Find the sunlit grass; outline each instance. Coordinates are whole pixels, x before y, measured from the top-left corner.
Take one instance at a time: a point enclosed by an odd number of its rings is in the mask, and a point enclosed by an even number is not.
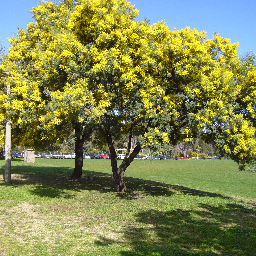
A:
[[[256,255],[255,243],[256,233],[256,202],[255,173],[245,172],[239,172],[236,164],[229,160],[209,160],[195,161],[181,160],[149,161],[137,160],[132,163],[125,175],[128,191],[123,194],[119,194],[114,191],[109,160],[84,160],[84,177],[78,181],[67,179],[74,169],[74,160],[36,159],[36,164],[29,164],[19,161],[12,161],[12,185],[6,185],[0,177],[0,255],[142,255]],[[0,162],[3,174],[4,160]]]

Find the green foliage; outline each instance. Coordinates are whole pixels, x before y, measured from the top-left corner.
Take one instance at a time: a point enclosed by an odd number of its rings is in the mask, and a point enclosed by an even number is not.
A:
[[[255,53],[251,51],[250,52],[246,52],[245,54],[240,57],[241,61],[242,64],[247,66],[251,66],[250,65],[256,66],[256,53]]]
[[[254,172],[255,174],[256,170],[256,161],[255,160],[251,160],[253,161],[250,161],[246,167],[246,170],[252,172]]]
[[[3,58],[5,55],[6,54],[5,49],[0,42],[0,63],[2,63],[3,59]]]

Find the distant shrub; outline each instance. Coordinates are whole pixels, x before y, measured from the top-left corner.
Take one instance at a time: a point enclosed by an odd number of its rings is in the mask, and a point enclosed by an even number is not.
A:
[[[246,170],[252,172],[256,172],[256,160],[252,160],[247,166]]]

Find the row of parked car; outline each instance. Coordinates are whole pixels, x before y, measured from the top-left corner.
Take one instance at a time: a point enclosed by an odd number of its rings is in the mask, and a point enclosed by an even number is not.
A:
[[[11,157],[14,158],[23,158],[24,157],[23,153],[18,152],[14,151],[11,152]],[[4,159],[5,157],[5,151],[1,151],[0,154],[0,159]]]
[[[35,153],[35,156],[38,157],[49,159],[75,159],[75,153],[59,153],[55,152],[51,153],[47,152],[46,153],[42,153],[40,156],[40,153]]]
[[[43,154],[37,153],[35,153],[35,157],[37,158],[56,159],[75,159],[75,153],[61,153],[55,152],[51,153],[47,152],[48,153],[41,153]],[[83,154],[83,156],[84,159],[109,159],[111,158],[110,154],[100,154],[96,153],[86,154],[87,153]],[[153,157],[145,155],[144,156],[138,155],[134,158],[137,159],[144,159],[142,160],[150,159],[161,159],[159,160],[168,159],[184,159],[182,158],[175,157],[161,156],[157,156]],[[23,153],[15,152],[17,151],[12,151],[11,154],[12,158],[22,158],[24,157]],[[118,160],[122,160],[125,158],[125,154],[117,154],[117,158]],[[3,151],[1,152],[0,153],[0,159],[4,159],[5,155],[5,152]]]
[[[35,157],[39,157],[49,159],[75,159],[75,153],[59,153],[55,152],[51,153],[47,152],[48,153],[41,153],[43,154],[37,153],[35,153]],[[83,154],[83,158],[86,159],[108,159],[111,157],[107,154],[101,154],[101,155],[97,153],[91,153],[90,155],[88,154]]]
[[[35,157],[39,158],[56,159],[75,159],[75,153],[60,153],[54,152],[52,153],[48,152],[46,153],[41,153],[43,154],[37,153],[35,153]],[[109,159],[111,158],[110,154],[104,154],[93,153],[89,154],[83,154],[83,158],[86,159]],[[125,154],[117,154],[117,158],[121,160],[123,160],[125,156]]]
[[[19,152],[14,151],[12,152],[11,153],[11,157],[14,158],[22,158],[23,156],[23,154]]]

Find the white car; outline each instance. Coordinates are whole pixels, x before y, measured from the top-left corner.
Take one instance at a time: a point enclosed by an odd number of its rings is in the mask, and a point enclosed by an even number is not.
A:
[[[63,158],[63,155],[59,153],[55,152],[52,153],[52,158],[55,159],[59,159]]]
[[[84,154],[83,157],[85,159],[91,159],[91,158],[88,154]]]
[[[63,159],[72,159],[72,155],[68,153],[63,153],[62,156]]]
[[[35,158],[41,158],[41,154],[39,153],[35,153]]]
[[[50,159],[52,155],[49,153],[43,153],[42,156],[42,158]]]
[[[125,158],[125,154],[117,154],[117,159],[119,160],[123,160]]]

